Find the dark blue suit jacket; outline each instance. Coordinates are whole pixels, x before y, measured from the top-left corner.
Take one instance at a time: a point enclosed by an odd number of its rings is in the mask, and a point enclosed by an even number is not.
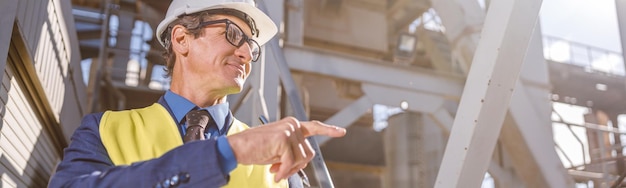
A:
[[[187,143],[174,149],[155,159],[134,163],[129,166],[115,166],[109,157],[101,141],[99,126],[103,113],[94,113],[84,117],[80,126],[72,135],[70,145],[64,149],[64,156],[55,173],[50,179],[48,187],[131,187],[135,188],[144,187],[169,187],[165,185],[174,185],[170,187],[219,187],[225,185],[228,180],[228,175],[220,171],[216,139],[211,139]],[[162,96],[158,102],[173,114]]]

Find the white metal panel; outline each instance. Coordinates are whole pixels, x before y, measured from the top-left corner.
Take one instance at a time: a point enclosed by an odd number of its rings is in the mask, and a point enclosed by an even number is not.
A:
[[[20,0],[18,3],[18,12],[16,17],[19,28],[20,34],[24,40],[25,45],[36,72],[48,102],[53,112],[52,114],[55,118],[57,122],[61,122],[66,141],[68,141],[73,131],[79,124],[84,111],[82,106],[86,104],[84,93],[86,88],[82,82],[82,72],[80,68],[80,55],[78,47],[78,42],[73,23],[73,17],[71,13],[71,2],[67,1],[49,0],[42,1],[38,0]]]
[[[55,117],[58,121],[60,112],[63,106],[63,102],[65,94],[64,79],[68,76],[70,59],[70,43],[63,15],[58,1],[49,0],[49,1],[23,0],[19,2],[19,11],[17,19],[21,33],[25,42],[27,49],[32,56],[32,60],[47,97],[50,102]]]
[[[41,27],[44,23],[44,19],[41,17],[47,17],[48,13],[45,8],[51,1],[25,0],[19,0],[19,8],[17,17],[18,23],[25,39],[28,39],[32,42],[27,42],[26,44],[29,51],[34,52],[38,39],[35,37],[40,37],[37,27]]]
[[[1,180],[0,187],[18,187],[17,183],[12,179],[18,179],[16,178],[10,174],[4,173],[5,174],[1,174]],[[20,187],[25,187],[25,185],[21,184],[20,183]]]
[[[10,40],[12,36],[13,27],[7,27],[13,25],[17,14],[18,0],[5,0],[0,3],[0,25],[4,26],[6,27],[0,27],[0,61],[0,70],[4,69],[6,65],[6,61],[4,61],[8,56],[8,51],[10,44]]]
[[[0,104],[2,108],[1,114],[3,122],[0,126],[0,152],[2,155],[0,158],[0,172],[10,173],[6,176],[3,175],[3,182],[10,186],[12,181],[17,186],[46,187],[48,179],[52,172],[56,163],[61,158],[50,149],[54,148],[53,143],[40,121],[29,100],[26,96],[22,87],[16,79],[13,74],[12,66],[7,66],[4,72],[2,84],[2,88],[0,88]]]

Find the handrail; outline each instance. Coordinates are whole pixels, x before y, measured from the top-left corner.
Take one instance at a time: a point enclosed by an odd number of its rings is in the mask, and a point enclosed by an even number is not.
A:
[[[574,137],[578,142],[581,148],[581,152],[583,153],[582,157],[583,161],[582,164],[584,168],[586,164],[586,156],[585,154],[586,152],[584,144],[581,138],[576,134],[575,133],[572,128],[572,124],[565,122],[563,118],[553,107],[552,110],[553,113],[556,114],[560,121],[557,123],[561,123],[566,125],[569,131]],[[569,161],[569,157],[568,157],[566,152],[563,151],[562,153]],[[570,159],[571,166],[575,166],[572,163]]]
[[[547,36],[543,35],[544,55],[545,59],[563,63],[570,64],[583,67],[590,71],[602,72],[614,75],[625,76],[624,60],[622,54],[622,53],[571,41],[565,39],[552,36]]]

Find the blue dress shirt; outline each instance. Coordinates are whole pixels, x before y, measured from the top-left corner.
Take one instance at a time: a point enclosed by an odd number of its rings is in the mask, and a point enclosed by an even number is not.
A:
[[[229,109],[229,102],[219,104],[203,108],[200,108],[207,110],[211,115],[217,126],[217,132],[205,132],[205,138],[217,137],[217,148],[219,153],[220,167],[223,173],[227,174],[237,166],[237,162],[231,147],[226,137],[226,134],[232,123],[232,115]],[[183,122],[186,114],[197,107],[195,104],[183,97],[169,90],[165,94],[163,98],[170,108],[175,120],[181,134],[181,137],[185,135],[186,131],[186,122]]]

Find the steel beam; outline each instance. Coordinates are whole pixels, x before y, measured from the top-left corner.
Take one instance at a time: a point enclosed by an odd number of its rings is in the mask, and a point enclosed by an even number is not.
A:
[[[496,188],[504,188],[502,187],[511,188],[521,188],[525,187],[523,183],[516,177],[514,171],[510,170],[507,168],[503,167],[497,162],[492,160],[489,165],[489,170],[488,170],[494,181],[494,184]]]
[[[626,0],[615,0],[616,11],[618,24],[620,36],[621,36],[622,55],[624,58],[622,59],[626,59],[626,48]]]
[[[450,132],[451,129],[454,122],[454,118],[445,108],[441,107],[429,114],[430,118],[432,118],[438,126],[442,129],[445,134],[449,136]]]
[[[480,187],[485,173],[487,169],[508,108],[512,93],[521,70],[521,66],[527,50],[533,29],[536,23],[542,0],[501,0],[492,3],[485,21],[485,25],[482,31],[482,38],[477,48],[461,100],[437,179],[435,187]]]
[[[264,83],[263,81],[264,86],[262,92],[264,97],[265,103],[267,110],[267,116],[270,121],[275,121],[285,115],[280,114],[280,99],[279,101],[280,93],[280,80],[279,75],[280,73],[276,63],[266,63],[264,69]],[[284,0],[276,0],[271,3],[265,3],[268,10],[268,14],[277,25],[278,28],[281,28],[281,25],[284,24],[284,14],[285,6]],[[270,55],[275,53],[268,47],[263,47],[265,60],[267,62],[275,62],[277,61],[273,55]],[[279,31],[279,36],[281,31]]]
[[[281,49],[279,39],[275,37],[267,43],[267,47],[271,49],[273,57],[274,57],[277,69],[285,91],[294,112],[296,118],[302,121],[307,121],[308,119],[297,87],[294,81],[284,53]],[[323,157],[319,145],[315,139],[311,137],[307,138],[307,139],[314,150],[316,154],[311,162],[320,187],[325,188],[333,188],[334,186]],[[302,179],[295,175],[292,175],[289,179],[290,182],[294,182],[299,185]],[[262,0],[258,5],[261,10],[265,12],[269,12]]]
[[[280,114],[280,102],[279,97],[280,92],[279,89],[281,89],[280,84],[280,79],[278,75],[280,74],[277,67],[275,63],[265,63],[263,79],[264,79],[263,85],[263,90],[261,91],[264,97],[265,103],[265,108],[267,108],[267,116],[270,121],[274,121],[278,120],[281,116],[285,116]],[[269,55],[265,55],[265,62],[274,62],[276,61],[273,56]],[[266,54],[272,54],[269,48],[265,47]]]
[[[383,175],[383,187],[398,188],[432,187],[425,184],[432,184],[432,179],[430,182],[426,180],[425,174],[423,170],[426,166],[425,162],[426,158],[423,151],[424,143],[423,134],[423,115],[418,113],[406,112],[391,117],[388,121],[389,125],[383,133],[385,160],[386,168]]]
[[[363,92],[376,104],[381,104],[389,106],[394,106],[399,107],[403,102],[407,102],[408,106],[407,110],[416,112],[429,113],[433,113],[435,109],[436,109],[443,105],[444,100],[441,96],[433,95],[428,93],[418,92],[414,92],[386,86],[371,84],[362,83],[362,88]]]
[[[453,57],[453,62],[457,62],[462,71],[467,74],[480,38],[480,32],[483,26],[483,22],[485,18],[485,12],[480,7],[477,1],[459,0],[430,0],[433,7],[441,19],[443,24],[446,29],[445,33],[447,38],[451,42]]]
[[[525,182],[527,187],[573,187],[573,181],[567,173],[558,156],[554,148],[554,143],[550,118],[552,110],[550,98],[550,92],[547,65],[543,56],[541,30],[538,23],[537,23],[527,51],[519,81],[513,94],[507,119],[511,120],[509,125],[502,129],[500,139],[501,143],[505,146],[508,153],[509,159],[515,168],[518,175]]]
[[[286,30],[287,28],[286,36],[287,42],[294,45],[301,46],[303,45],[304,37],[304,11],[305,9],[303,0],[286,0],[287,19],[286,23]]]
[[[387,86],[408,91],[427,93],[440,96],[446,99],[459,100],[462,90],[463,78],[456,75],[438,73],[421,69],[416,69],[405,66],[398,65],[394,65],[390,62],[379,61],[367,58],[363,58],[307,47],[299,47],[291,45],[286,45],[283,49],[290,69],[300,71],[306,72],[367,83]]]
[[[373,104],[371,100],[367,96],[363,96],[356,100],[348,106],[344,108],[325,121],[325,123],[342,127],[348,127],[371,109]],[[326,142],[331,139],[330,137],[322,136],[315,137],[320,145],[322,145]]]
[[[528,95],[529,90],[520,83],[515,88],[510,107],[510,118],[514,119],[515,128],[506,128],[501,131],[504,138],[500,138],[502,142],[512,142],[510,143],[505,143],[507,150],[512,158],[513,163],[517,163],[516,168],[518,173],[525,182],[528,187],[574,187],[574,183],[561,162],[554,148],[554,142],[552,134],[552,128],[549,119],[543,119],[537,114],[536,107],[531,104],[538,103]],[[520,143],[525,143],[523,147],[518,147]]]

